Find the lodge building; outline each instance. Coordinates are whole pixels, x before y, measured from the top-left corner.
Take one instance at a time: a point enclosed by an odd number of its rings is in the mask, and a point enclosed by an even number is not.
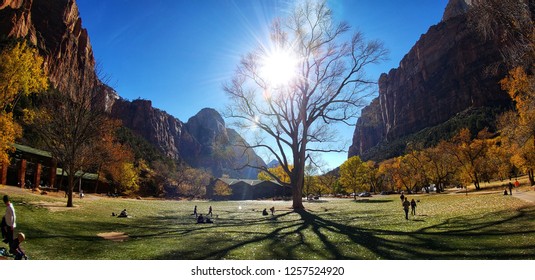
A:
[[[0,171],[0,184],[17,186],[23,188],[33,188],[37,186],[54,190],[64,190],[68,180],[61,180],[61,176],[66,176],[58,166],[57,162],[52,156],[50,152],[45,151],[19,144],[13,144],[16,150],[11,155],[11,162],[7,164],[1,164]],[[96,174],[88,173],[83,173],[79,171],[75,175],[80,184],[80,188],[87,192],[96,192],[99,185],[100,192],[107,191],[107,185],[102,183],[97,184],[97,178]]]

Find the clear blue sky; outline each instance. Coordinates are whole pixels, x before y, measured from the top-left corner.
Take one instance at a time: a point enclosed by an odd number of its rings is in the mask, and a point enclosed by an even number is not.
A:
[[[259,40],[266,40],[267,30],[273,18],[283,15],[293,1],[274,0],[102,0],[77,0],[84,28],[88,30],[95,57],[102,70],[109,78],[109,83],[121,97],[131,100],[139,98],[151,100],[154,107],[161,109],[185,122],[203,108],[210,107],[222,112],[227,101],[222,88],[223,82],[230,80],[241,56],[252,50]],[[380,74],[398,66],[400,61],[418,39],[430,26],[439,23],[448,0],[329,0],[328,2],[338,21],[346,21],[356,30],[362,31],[368,39],[381,39],[390,51],[390,59],[368,72],[373,77],[378,78]],[[347,153],[325,155],[325,159],[332,168],[340,165],[347,157]],[[339,133],[350,145],[354,127],[341,127]]]

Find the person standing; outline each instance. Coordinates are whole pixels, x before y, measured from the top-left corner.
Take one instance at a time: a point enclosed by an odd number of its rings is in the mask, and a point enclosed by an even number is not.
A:
[[[198,215],[197,210],[197,206],[195,204],[193,214],[191,215],[194,215],[197,219]]]
[[[400,197],[400,199],[402,203],[402,205],[405,199],[405,197],[403,192],[402,190]]]
[[[517,188],[517,192],[518,192],[518,188],[520,185],[519,181],[516,179],[514,185],[515,188]]]
[[[213,216],[212,211],[212,206],[209,206],[209,210],[207,216],[210,215],[211,218]]]
[[[403,204],[402,203],[405,214],[405,217],[408,221],[408,217],[409,209],[410,205],[411,205],[407,198],[405,196]]]
[[[415,200],[413,198],[410,203],[411,207],[411,214],[414,215],[416,214],[416,205],[417,205]]]
[[[8,195],[4,195],[3,200],[6,206],[6,211],[2,221],[2,235],[4,238],[4,243],[8,243],[11,246],[14,238],[13,233],[14,233],[14,229],[16,226],[16,218],[15,211],[13,205],[10,201]]]
[[[508,185],[509,191],[509,195],[513,195],[512,194],[513,185],[510,181]]]

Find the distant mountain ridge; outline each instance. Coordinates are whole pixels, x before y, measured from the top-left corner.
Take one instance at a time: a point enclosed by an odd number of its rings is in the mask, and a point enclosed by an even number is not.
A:
[[[249,163],[253,165],[265,165],[262,159],[251,150],[246,151],[235,145],[245,141],[238,133],[226,127],[224,120],[218,112],[212,109],[204,109],[185,123],[161,110],[154,108],[150,100],[140,100],[128,101],[122,98],[110,87],[95,79],[105,102],[96,106],[103,106],[113,117],[122,120],[124,126],[141,136],[167,156],[175,160],[183,161],[194,167],[204,169],[218,177],[224,174],[234,177],[252,179],[257,177],[258,172],[254,168],[235,169]],[[38,47],[45,60],[45,65],[52,85],[61,91],[65,90],[70,77],[97,79],[95,73],[95,61],[87,30],[83,26],[75,0],[2,0],[0,4],[0,37],[11,38],[26,38]]]

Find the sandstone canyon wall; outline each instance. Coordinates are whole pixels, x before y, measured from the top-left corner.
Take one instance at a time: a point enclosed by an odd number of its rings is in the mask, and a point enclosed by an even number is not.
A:
[[[375,156],[368,152],[380,145],[385,145],[400,138],[443,123],[462,112],[475,108],[508,106],[511,101],[507,94],[501,90],[499,82],[507,73],[505,68],[500,63],[500,41],[482,38],[469,24],[466,13],[473,1],[451,0],[447,7],[442,21],[431,27],[416,43],[401,61],[398,68],[390,70],[388,74],[382,74],[379,80],[379,95],[370,105],[364,108],[357,123],[348,156],[358,155],[366,159],[379,159]]]

